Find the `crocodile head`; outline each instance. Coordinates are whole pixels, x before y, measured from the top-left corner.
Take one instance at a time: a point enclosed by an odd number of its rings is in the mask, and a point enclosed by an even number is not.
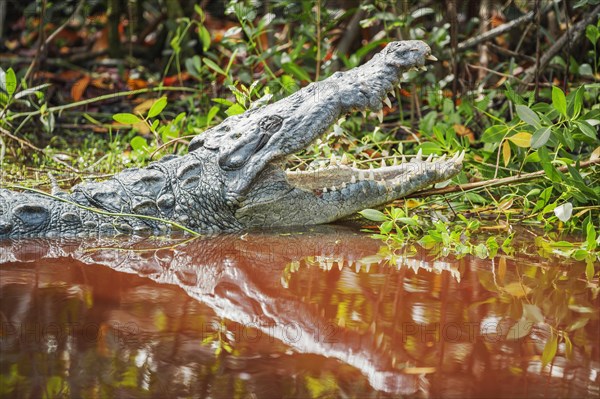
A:
[[[233,207],[236,219],[244,226],[268,226],[323,223],[341,218],[368,207],[379,206],[440,181],[447,180],[460,171],[463,156],[457,156],[452,159],[421,160],[419,156],[411,161],[371,170],[363,170],[333,161],[327,166],[320,169],[300,172],[286,172],[281,168],[287,158],[304,149],[327,132],[328,128],[341,117],[351,112],[371,110],[382,118],[383,101],[387,101],[387,94],[397,86],[403,73],[415,68],[421,69],[427,60],[435,60],[428,45],[420,41],[391,42],[364,65],[345,72],[338,72],[327,79],[314,83],[275,103],[246,111],[242,114],[229,117],[217,126],[196,137],[190,144],[190,151],[214,161],[222,175],[223,193]]]

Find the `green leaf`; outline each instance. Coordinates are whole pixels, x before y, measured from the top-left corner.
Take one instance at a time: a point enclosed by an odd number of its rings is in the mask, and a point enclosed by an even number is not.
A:
[[[575,121],[575,123],[579,129],[584,135],[589,137],[597,141],[598,140],[598,136],[596,131],[588,122],[583,120],[578,120],[580,121]]]
[[[381,233],[385,234],[389,234],[392,229],[394,226],[394,222],[390,220],[383,222],[380,227],[380,229]]]
[[[596,239],[597,233],[595,229],[595,227],[590,221],[587,225],[586,230],[586,236],[587,250],[590,251],[594,250],[596,247]]]
[[[523,307],[523,313],[525,318],[529,321],[537,323],[541,323],[544,322],[544,317],[539,308],[539,307],[533,304],[525,304],[524,302]]]
[[[538,129],[541,127],[540,119],[535,112],[525,105],[516,105],[516,111],[521,120],[526,123]]]
[[[596,26],[589,24],[586,28],[586,36],[590,42],[594,45],[595,45],[600,37],[600,32]]]
[[[534,133],[531,138],[531,147],[535,149],[539,148],[545,145],[550,137],[551,129],[550,127],[543,127],[538,129],[534,132]]]
[[[10,97],[15,92],[17,85],[17,80],[16,75],[13,69],[9,68],[6,73],[5,78],[6,78],[5,87],[8,94]]]
[[[522,338],[528,335],[531,331],[533,324],[532,322],[524,319],[520,319],[510,328],[507,334],[506,339],[511,340],[517,340]]]
[[[572,357],[573,349],[573,345],[568,335],[566,334],[563,335],[565,342],[565,354],[568,359],[571,359]]]
[[[296,77],[296,78],[301,80],[310,82],[312,80],[311,79],[307,72],[294,63],[290,62],[287,62],[282,64],[282,68],[283,68],[285,72]]]
[[[160,114],[167,104],[167,98],[164,96],[154,102],[149,111],[147,116],[148,118],[152,118]]]
[[[146,139],[140,136],[135,136],[130,142],[130,144],[133,150],[136,151],[144,153],[148,151],[148,145]]]
[[[483,136],[482,134],[481,140],[485,143],[499,143],[503,139],[507,132],[507,127],[504,125],[492,125],[484,131]]]
[[[402,224],[404,224],[410,226],[418,226],[418,222],[415,219],[407,217],[400,217],[395,220]]]
[[[542,363],[542,369],[553,360],[556,354],[558,342],[558,336],[553,334],[547,342],[544,348],[541,359]]]
[[[532,289],[528,287],[519,282],[515,282],[508,283],[504,288],[504,290],[511,295],[515,297],[520,298],[525,297],[531,290]]]
[[[591,283],[593,279],[595,272],[595,270],[593,262],[587,262],[586,267],[586,277],[587,281]]]
[[[562,174],[556,170],[556,168],[552,165],[548,151],[546,147],[542,147],[538,149],[538,154],[540,157],[540,162],[546,174],[552,182],[562,182]]]
[[[473,192],[466,192],[464,195],[464,199],[474,203],[481,204],[485,204],[488,202],[485,198],[478,194]]]
[[[241,114],[245,112],[245,110],[241,105],[236,103],[236,104],[231,105],[225,112],[228,116],[231,116]]]
[[[569,332],[571,332],[579,329],[584,327],[589,322],[589,318],[580,318],[568,326],[566,330]]]
[[[226,76],[226,74],[220,66],[210,59],[206,57],[203,57],[202,59],[206,66],[220,74]]]
[[[201,42],[202,42],[203,46],[203,51],[206,52],[210,48],[211,40],[210,34],[208,30],[204,26],[200,26],[198,30],[198,34]]]
[[[567,118],[567,107],[566,98],[564,93],[558,86],[552,86],[552,103],[554,108],[561,114]]]
[[[573,100],[573,118],[577,118],[579,115],[581,111],[583,105],[583,101],[584,87],[582,86],[580,87],[579,87],[575,93]]]
[[[119,113],[113,115],[113,119],[118,122],[124,124],[136,124],[140,122],[142,120],[135,115],[130,113]]]
[[[206,122],[207,126],[210,125],[211,122],[214,117],[218,113],[219,109],[220,108],[216,106],[212,106],[208,112],[206,118]]]
[[[364,210],[359,212],[360,215],[369,220],[377,222],[382,222],[387,220],[387,218],[385,214],[378,210],[372,209],[366,209]]]

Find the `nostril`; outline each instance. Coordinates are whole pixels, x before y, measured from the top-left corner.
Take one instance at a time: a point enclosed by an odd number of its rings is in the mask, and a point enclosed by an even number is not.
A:
[[[188,149],[190,152],[195,150],[199,148],[204,146],[205,139],[203,138],[205,137],[197,136],[190,142]]]

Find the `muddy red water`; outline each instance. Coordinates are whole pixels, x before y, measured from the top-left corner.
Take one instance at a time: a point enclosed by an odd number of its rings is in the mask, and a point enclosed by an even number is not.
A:
[[[313,398],[454,397],[469,398],[562,397],[598,397],[600,393],[599,309],[597,281],[587,282],[584,265],[534,257],[499,255],[492,259],[465,258],[437,258],[418,248],[394,251],[354,229],[327,226],[303,231],[210,237],[185,241],[181,239],[47,239],[0,241],[0,396],[32,398],[51,397],[95,398],[110,397]]]

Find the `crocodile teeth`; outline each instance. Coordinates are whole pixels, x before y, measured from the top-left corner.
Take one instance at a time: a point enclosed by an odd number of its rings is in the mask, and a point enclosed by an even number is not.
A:
[[[341,187],[342,189],[346,188],[347,185],[346,182],[342,182]]]
[[[391,94],[395,99],[396,97],[396,93],[394,89],[393,89],[388,93]]]
[[[351,183],[354,183],[352,184],[356,183],[356,178],[353,174],[351,177]]]
[[[431,162],[431,161],[433,158],[433,154],[430,154],[426,160],[426,162]]]
[[[419,150],[416,156],[415,160],[418,161],[422,161],[422,149],[419,149]]]
[[[384,122],[383,121],[383,111],[382,109],[377,112],[377,116],[380,123]]]
[[[461,151],[459,156],[457,158],[456,162],[458,163],[462,163],[464,159],[465,154],[465,150]]]
[[[427,71],[427,67],[423,65],[424,66],[420,66],[419,69],[419,70],[423,71]]]
[[[358,178],[359,181],[364,181],[365,179],[364,173],[363,171],[359,171]]]
[[[363,110],[361,111],[363,118],[366,118],[367,114],[366,115],[366,110]]]
[[[348,159],[346,153],[344,153],[341,158],[340,164],[341,163],[343,165],[347,165],[348,163]]]
[[[393,157],[393,166],[397,166],[398,164],[398,159],[397,157]]]
[[[385,104],[389,107],[387,108],[391,108],[392,106],[390,99],[386,96],[384,99]]]
[[[431,55],[427,55],[426,58],[427,60],[432,61],[438,61],[438,60],[435,56]]]
[[[369,180],[374,180],[375,176],[374,178],[374,173],[372,169],[369,172]]]
[[[333,186],[329,189],[333,192],[334,192],[338,189],[334,186]]]
[[[438,162],[440,162],[445,161],[446,157],[446,156],[445,152],[438,160]]]
[[[325,186],[322,190],[323,193],[327,193],[328,190]]]
[[[337,163],[337,159],[335,155],[336,154],[332,154],[330,158],[330,165],[334,166],[337,165],[338,161]]]
[[[319,161],[319,167],[322,169],[326,168],[326,162],[324,161]]]
[[[357,162],[355,161],[353,161],[352,166],[352,168],[356,169],[357,167]]]
[[[387,166],[385,161],[386,160],[382,158],[381,161],[381,167],[385,167]]]
[[[407,161],[407,160],[404,154],[402,154],[402,163],[406,163]]]

